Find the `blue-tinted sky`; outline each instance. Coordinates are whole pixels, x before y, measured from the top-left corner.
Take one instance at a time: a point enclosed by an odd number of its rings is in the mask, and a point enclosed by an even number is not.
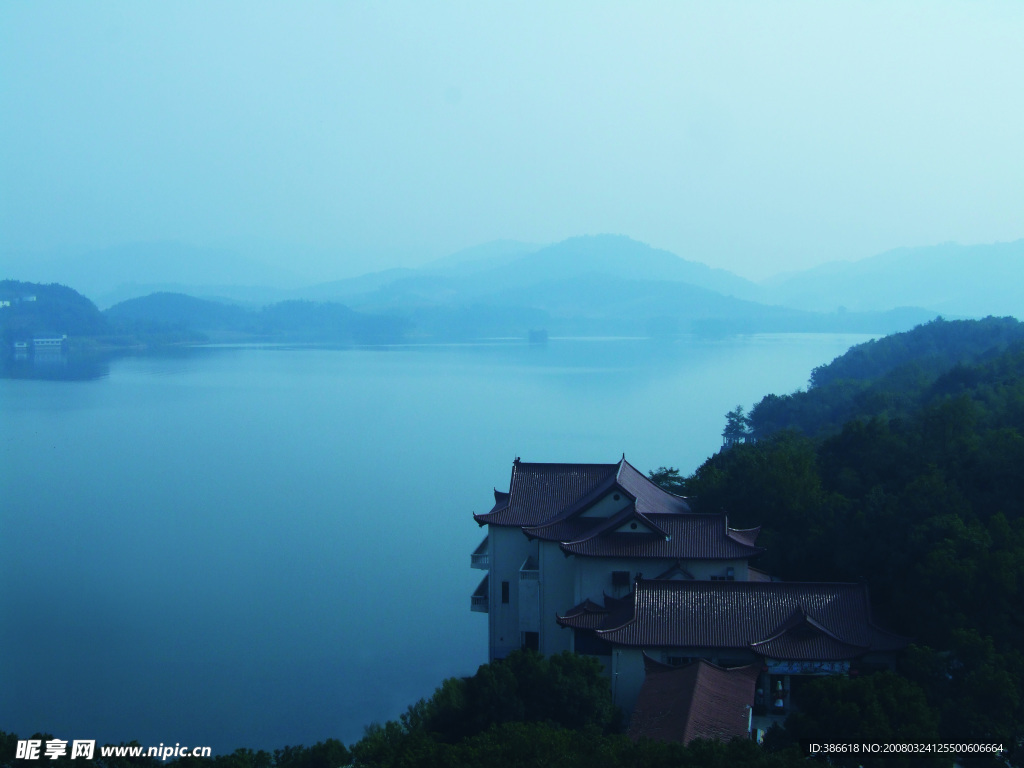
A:
[[[628,3],[62,2],[32,1],[0,4],[0,251],[72,252],[139,241],[178,240],[201,246],[237,249],[326,278],[395,265],[411,265],[499,237],[542,243],[582,234],[617,232],[753,278],[836,259],[860,258],[901,245],[990,242],[1024,237],[1024,4],[1015,2],[737,3]]]

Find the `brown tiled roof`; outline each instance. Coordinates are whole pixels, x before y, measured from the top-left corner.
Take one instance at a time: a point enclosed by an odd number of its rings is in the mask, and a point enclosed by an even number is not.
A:
[[[580,517],[586,510],[614,490],[621,491],[635,506],[637,512],[643,515],[670,513],[689,513],[691,509],[685,499],[672,495],[653,483],[624,459],[614,465],[529,465],[520,463],[517,467],[551,467],[552,480],[543,494],[535,495],[528,499],[515,487],[517,470],[513,470],[512,508],[522,505],[540,505],[535,511],[521,515],[523,519],[530,518],[531,522],[521,523],[529,537],[559,542],[580,538],[602,523],[605,519]],[[573,481],[573,477],[580,467],[599,468],[598,476],[583,489],[584,484]],[[564,480],[554,478],[564,471]]]
[[[632,617],[616,627],[606,621],[606,629],[597,631],[598,637],[615,644],[639,647],[688,647],[750,649],[760,653],[771,652],[825,654],[824,660],[836,659],[836,653],[849,653],[839,658],[853,658],[869,651],[895,650],[908,644],[906,639],[880,629],[872,623],[866,586],[853,584],[777,582],[686,581],[639,580],[635,585]],[[795,633],[797,610],[814,621],[811,627],[819,632],[817,639],[803,629]],[[813,660],[819,657],[811,655],[798,658]]]
[[[617,474],[617,481],[620,486],[637,501],[637,510],[643,514],[680,513],[693,511],[685,499],[669,493],[654,483],[631,465],[623,458],[619,465],[619,470]]]
[[[729,536],[735,540],[753,547],[762,527],[758,527],[747,529],[729,529]]]
[[[584,602],[568,610],[565,615],[556,617],[557,623],[563,627],[578,629],[597,629],[603,626],[610,613],[609,609],[594,602],[587,598]]]
[[[630,595],[624,598],[614,598],[604,594],[604,605],[600,605],[587,598],[581,603],[566,611],[565,616],[556,616],[556,621],[560,626],[568,628],[592,630],[599,629],[605,626],[617,626],[628,620],[632,615],[632,600]]]
[[[812,659],[822,661],[834,661],[854,658],[868,652],[870,647],[847,643],[811,617],[802,609],[798,609],[774,636],[763,641],[752,643],[751,648],[760,655],[779,660],[799,660]]]
[[[539,525],[548,521],[566,508],[588,495],[598,485],[614,477],[619,468],[619,464],[571,464],[525,463],[517,459],[513,465],[509,494],[502,494],[504,500],[497,500],[500,492],[496,492],[496,503],[490,512],[473,516],[481,524],[522,527]]]
[[[631,718],[628,734],[632,739],[647,738],[686,744],[696,738],[725,740],[748,736],[749,708],[753,705],[756,680],[760,669],[758,664],[728,669],[700,660],[684,667],[672,668],[653,662],[645,656],[646,675]]]
[[[577,516],[569,519],[558,519],[545,525],[533,527],[525,527],[523,531],[527,537],[532,539],[537,538],[547,541],[558,542],[570,541],[588,537],[598,530],[608,521],[604,518],[590,518]]]
[[[561,544],[562,550],[568,554],[584,556],[638,558],[681,559],[731,559],[748,558],[765,551],[751,544],[749,531],[742,531],[745,537],[739,537],[728,527],[725,515],[715,514],[658,514],[642,515],[635,512],[631,515],[620,515],[608,520],[579,539]],[[639,524],[654,528],[656,533],[613,532],[629,521],[634,516]]]

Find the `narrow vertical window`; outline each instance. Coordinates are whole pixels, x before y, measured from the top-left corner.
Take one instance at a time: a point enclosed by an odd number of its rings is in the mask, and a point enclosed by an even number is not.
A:
[[[503,581],[501,586],[502,588],[502,603],[505,604],[509,603],[510,599],[510,587],[508,581]]]

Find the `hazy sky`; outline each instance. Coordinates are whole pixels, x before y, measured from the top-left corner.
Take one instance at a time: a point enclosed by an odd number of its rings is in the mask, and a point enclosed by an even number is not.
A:
[[[1024,238],[1024,2],[725,3],[335,2],[0,2],[0,251],[77,251],[140,241],[177,240],[200,246],[230,247],[326,277],[419,262],[499,237],[547,243],[578,234],[619,233],[752,278],[835,259],[861,258],[900,245],[989,242]]]

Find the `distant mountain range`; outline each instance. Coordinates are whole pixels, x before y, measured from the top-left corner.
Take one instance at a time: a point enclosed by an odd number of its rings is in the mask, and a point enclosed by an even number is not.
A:
[[[1024,317],[1024,239],[1013,242],[968,246],[951,243],[921,248],[901,248],[855,262],[833,262],[806,271],[768,280],[763,284],[773,302],[808,310],[833,311],[839,306],[858,311],[876,311],[902,306],[923,307],[935,313],[969,317],[982,317],[988,315]]]
[[[1017,289],[1024,272],[1024,242],[971,246],[947,245],[893,251],[857,262],[838,262],[757,283],[618,235],[574,237],[549,246],[502,240],[470,248],[415,269],[391,269],[342,280],[299,287],[295,275],[231,253],[189,248],[178,244],[126,247],[38,265],[46,279],[67,284],[97,298],[100,306],[112,306],[108,315],[206,330],[234,330],[240,322],[237,305],[254,312],[267,305],[298,300],[320,304],[339,304],[366,315],[385,315],[401,323],[413,337],[474,338],[485,336],[524,336],[530,329],[543,328],[553,335],[668,335],[691,332],[712,334],[765,331],[837,331],[883,333],[905,330],[940,313],[952,317],[978,317],[990,314],[1024,316],[1024,291]],[[100,276],[118,274],[125,280],[116,286]],[[314,317],[294,304],[288,315]],[[22,261],[14,270],[25,276],[27,267]],[[167,294],[188,294],[175,300]]]

